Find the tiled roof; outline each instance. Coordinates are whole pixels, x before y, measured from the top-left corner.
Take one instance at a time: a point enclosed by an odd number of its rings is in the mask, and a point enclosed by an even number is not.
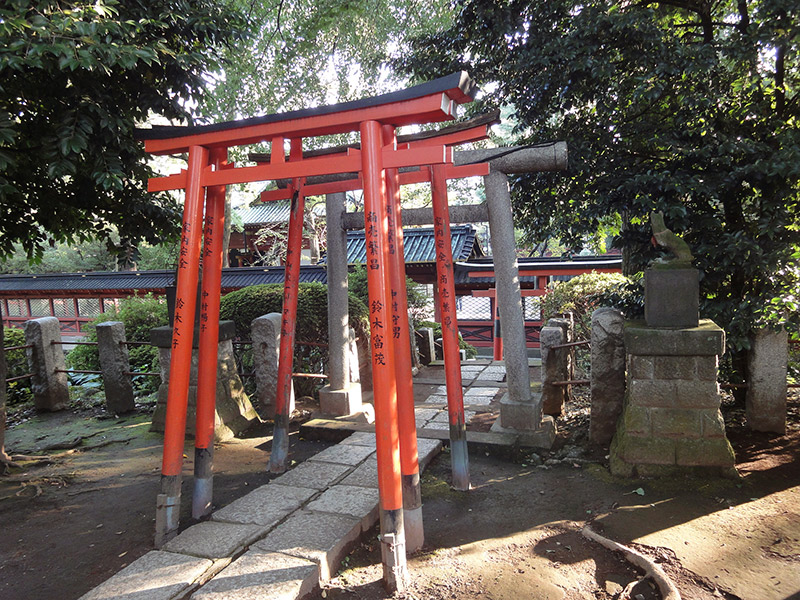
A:
[[[237,212],[241,217],[244,225],[248,226],[272,223],[287,223],[290,216],[290,205],[288,201],[273,201],[257,204],[251,206],[238,209]]]
[[[435,250],[434,229],[430,227],[404,229],[404,256],[406,264],[435,262]],[[483,252],[475,240],[476,230],[472,225],[451,226],[451,245],[454,260],[459,261],[467,260],[482,256]],[[348,231],[347,247],[348,251],[348,264],[364,263],[366,255],[365,235],[363,230]]]
[[[237,208],[236,211],[241,218],[245,227],[254,227],[267,224],[288,223],[290,216],[290,203],[286,200],[276,200],[267,202],[257,203],[250,206]],[[325,217],[325,204],[321,202],[314,205],[311,210],[316,216]]]
[[[100,290],[119,291],[162,289],[175,283],[175,272],[170,270],[135,272],[102,272],[26,275],[0,275],[0,293],[6,296],[15,291],[28,293],[38,291],[49,293],[63,291],[67,292]],[[237,289],[251,285],[283,282],[284,269],[281,265],[274,267],[244,267],[222,269],[222,289]],[[300,265],[300,282],[327,282],[324,266],[315,265]]]

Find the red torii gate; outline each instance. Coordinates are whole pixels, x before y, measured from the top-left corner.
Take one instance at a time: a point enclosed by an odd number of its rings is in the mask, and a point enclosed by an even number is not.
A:
[[[276,412],[270,468],[274,472],[284,471],[288,450],[288,411],[304,196],[321,191],[303,189],[306,177],[344,173],[360,173],[364,193],[371,339],[376,417],[376,440],[380,499],[384,578],[390,589],[403,588],[406,569],[401,454],[410,470],[416,463],[416,431],[414,426],[413,395],[401,390],[409,398],[398,416],[398,383],[403,389],[411,385],[410,366],[397,365],[398,358],[408,354],[408,345],[396,352],[407,329],[407,310],[400,310],[405,292],[402,262],[399,196],[400,168],[430,166],[430,172],[417,176],[431,179],[436,217],[437,264],[441,284],[453,289],[446,193],[447,164],[452,165],[451,143],[462,143],[468,135],[397,145],[395,127],[453,119],[457,104],[473,101],[477,88],[466,73],[461,72],[398,92],[347,103],[205,126],[187,127],[157,127],[137,132],[147,151],[154,154],[188,153],[188,168],[175,175],[150,179],[149,191],[186,190],[177,285],[161,485],[157,502],[156,545],[160,546],[178,532],[182,465],[196,297],[201,259],[201,230],[205,230],[200,330],[193,517],[207,516],[211,509],[213,436],[224,198],[224,186],[236,183],[289,179],[292,202],[286,270]],[[469,485],[455,313],[451,302],[453,314],[446,328],[445,352],[456,356],[447,365],[448,396],[457,389],[453,400],[449,400],[451,432],[462,469],[454,469],[454,485],[467,489]],[[302,138],[359,131],[362,148],[327,156],[305,158],[302,149]],[[269,141],[272,147],[269,163],[237,168],[227,162],[227,148]],[[472,165],[454,176],[486,174],[487,165]],[[288,138],[291,150],[287,161],[283,144]],[[485,125],[482,133],[471,132],[475,140],[487,136]],[[203,197],[206,203],[203,228]]]

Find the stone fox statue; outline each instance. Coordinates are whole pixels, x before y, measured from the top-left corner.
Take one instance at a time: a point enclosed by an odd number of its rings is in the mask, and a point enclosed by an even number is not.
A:
[[[688,245],[682,238],[668,229],[665,225],[663,213],[659,212],[654,212],[650,214],[654,244],[665,248],[673,254],[675,258],[665,259],[660,259],[656,262],[663,264],[669,264],[673,266],[684,265],[689,266],[691,262],[694,258]]]

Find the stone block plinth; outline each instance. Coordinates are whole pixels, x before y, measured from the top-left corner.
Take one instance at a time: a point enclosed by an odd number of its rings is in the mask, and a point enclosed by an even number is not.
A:
[[[626,391],[623,409],[611,447],[610,463],[613,474],[625,476],[659,476],[701,468],[723,475],[734,475],[734,453],[725,435],[724,423],[719,409],[720,399],[716,380],[718,359],[724,348],[724,331],[710,321],[703,321],[696,327],[685,329],[652,329],[639,322],[625,324],[624,340],[627,353]]]
[[[221,321],[219,330],[218,363],[216,394],[215,441],[223,441],[234,437],[259,419],[245,391],[238,373],[233,352],[232,340],[235,335],[235,328],[232,321]],[[159,348],[159,361],[162,381],[158,393],[158,401],[152,420],[151,431],[160,432],[164,431],[170,374],[172,328],[167,326],[151,329],[151,343]],[[198,363],[197,334],[195,334],[192,355],[186,426],[186,433],[193,436],[195,431]]]
[[[556,430],[555,423],[550,415],[542,416],[541,411],[541,392],[531,391],[532,402],[517,402],[511,399],[510,394],[504,394],[500,401],[500,416],[491,427],[491,431],[497,433],[511,433],[518,436],[520,443],[525,446],[549,449],[555,441]]]
[[[320,410],[323,414],[337,416],[353,415],[361,411],[363,406],[362,401],[361,384],[358,382],[348,384],[346,389],[333,390],[329,384],[319,390],[320,402]]]

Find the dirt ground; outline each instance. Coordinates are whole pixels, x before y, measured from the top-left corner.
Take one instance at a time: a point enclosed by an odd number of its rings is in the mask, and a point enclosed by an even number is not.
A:
[[[587,523],[607,537],[636,548],[656,559],[675,581],[685,599],[800,600],[800,393],[790,398],[790,432],[783,436],[752,434],[742,426],[742,410],[730,405],[724,409],[741,479],[620,480],[609,476],[602,451],[585,451],[588,411],[586,400],[576,402],[559,421],[559,439],[552,453],[522,453],[512,460],[480,452],[469,455],[473,490],[458,493],[449,487],[449,454],[443,452],[422,476],[426,546],[409,560],[410,584],[406,599],[612,599],[641,575],[617,554],[583,538],[579,532]],[[5,600],[75,599],[152,548],[155,499],[159,484],[161,437],[147,432],[147,411],[120,420],[81,411],[36,417],[8,430],[8,444],[12,452],[49,455],[47,459],[0,479],[0,598]],[[221,506],[268,481],[269,429],[263,427],[218,448],[215,454],[215,500]],[[376,529],[347,559],[337,577],[318,594],[317,598],[384,599]],[[304,440],[292,435],[292,459],[299,462],[328,446],[324,443]],[[647,580],[636,587],[629,598],[645,600],[660,598]],[[190,472],[186,469],[183,525],[189,525]]]

